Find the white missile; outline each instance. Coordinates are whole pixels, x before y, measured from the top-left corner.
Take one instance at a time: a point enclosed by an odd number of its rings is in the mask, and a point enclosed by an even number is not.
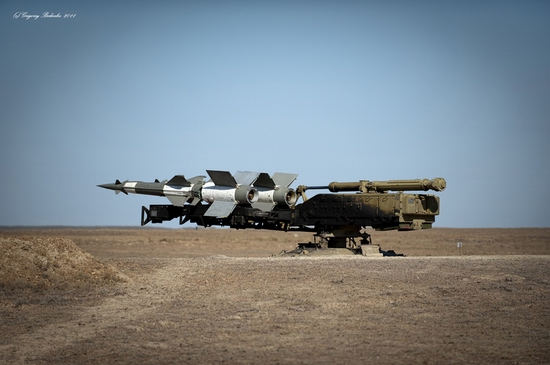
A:
[[[266,173],[262,173],[246,171],[239,171],[233,176],[227,171],[206,170],[211,180],[205,183],[205,176],[197,176],[187,180],[183,175],[176,175],[169,180],[151,182],[133,181],[127,181],[122,182],[118,180],[113,184],[97,185],[100,187],[113,190],[117,193],[128,193],[164,196],[175,206],[183,206],[187,203],[195,205],[203,201],[210,205],[204,215],[210,217],[225,218],[231,214],[237,205],[246,205],[266,211],[272,210],[276,205],[291,206],[296,202],[297,197],[295,191],[288,186],[296,179],[297,174],[276,173],[271,177]]]
[[[258,201],[252,205],[254,207],[266,211],[272,210],[274,206],[279,205],[286,207],[289,207],[296,203],[297,196],[293,188],[289,188],[293,181],[297,178],[298,174],[281,173],[277,172],[270,178],[267,173],[261,173],[254,183],[254,187],[258,189],[259,194]]]
[[[211,205],[204,215],[219,218],[225,218],[231,213],[238,204],[254,204],[258,199],[259,195],[257,190],[250,185],[256,180],[259,173],[239,172],[233,177],[228,171],[219,171],[207,170],[208,174],[212,180],[203,185],[201,191],[201,199]]]

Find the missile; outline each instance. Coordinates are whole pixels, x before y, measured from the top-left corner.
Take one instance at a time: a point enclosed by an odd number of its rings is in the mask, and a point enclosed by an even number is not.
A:
[[[246,171],[238,171],[233,177],[228,171],[218,171],[206,170],[213,181],[204,184],[202,190],[202,200],[213,205],[205,214],[205,216],[225,217],[230,214],[237,204],[249,204],[253,207],[261,210],[268,211],[272,210],[274,206],[279,205],[289,207],[296,203],[297,197],[294,189],[289,188],[290,184],[297,178],[298,174],[276,173],[271,177],[266,173],[262,173]]]
[[[151,182],[133,181],[117,181],[113,184],[103,184],[97,186],[114,191],[118,195],[121,191],[125,194],[132,193],[167,197],[174,206],[183,206],[186,202],[196,206],[201,200],[211,205],[203,215],[210,217],[225,218],[240,204],[249,205],[257,202],[259,195],[258,190],[251,186],[261,173],[239,172],[234,177],[227,171],[206,170],[211,180],[205,183],[205,176],[197,176],[188,180],[182,175],[177,175],[169,180]]]
[[[174,206],[183,206],[187,203],[195,205],[202,201],[210,205],[203,215],[208,217],[225,218],[231,214],[237,205],[247,205],[265,211],[270,211],[277,205],[289,207],[295,203],[297,199],[296,192],[288,186],[296,179],[297,174],[276,173],[271,177],[266,173],[262,173],[246,171],[238,171],[233,177],[229,171],[206,170],[211,180],[204,182],[205,176],[197,176],[187,180],[183,175],[177,175],[169,180],[151,182],[133,181],[117,181],[113,184],[103,184],[97,186],[105,189],[114,190],[117,195],[121,192],[125,194],[132,193],[167,197]]]
[[[121,192],[127,195],[128,193],[161,196],[167,197],[174,206],[182,206],[187,202],[195,205],[200,202],[200,189],[206,176],[197,176],[187,180],[183,175],[175,175],[172,179],[161,181],[155,180],[155,182],[129,181],[127,180],[123,182],[116,180],[114,184],[102,184],[97,186],[110,190],[114,190],[117,195]]]
[[[205,213],[205,216],[224,218],[231,214],[238,204],[252,204],[258,201],[259,195],[258,190],[251,186],[257,178],[260,173],[248,172],[239,172],[233,176],[227,171],[206,170],[211,180],[203,185],[201,191],[201,200],[212,204]]]
[[[293,181],[297,178],[298,174],[281,173],[277,172],[271,177],[265,173],[260,173],[253,186],[258,189],[259,194],[258,201],[251,206],[266,211],[272,210],[276,205],[280,205],[286,208],[291,206],[296,203],[297,195],[294,189],[288,187],[293,183]]]

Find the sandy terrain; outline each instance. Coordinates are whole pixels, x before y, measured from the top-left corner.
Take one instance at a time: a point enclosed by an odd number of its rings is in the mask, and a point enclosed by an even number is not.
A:
[[[312,256],[286,257],[270,256],[312,239],[309,234],[215,229],[102,229],[82,228],[18,229],[0,229],[0,364],[188,363],[293,364],[299,363],[448,364],[478,363],[519,364],[550,364],[550,229],[435,229],[418,232],[374,232],[373,241],[408,257],[367,258],[360,256]]]

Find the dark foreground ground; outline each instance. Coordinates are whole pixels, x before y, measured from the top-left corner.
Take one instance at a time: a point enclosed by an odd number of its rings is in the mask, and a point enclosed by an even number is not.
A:
[[[8,229],[0,230],[0,288],[0,363],[61,364],[205,363],[276,364],[317,363],[432,364],[494,363],[501,364],[550,364],[550,229],[435,229],[422,232],[386,232],[373,234],[373,241],[408,257],[366,258],[357,256],[280,258],[269,255],[294,248],[296,242],[308,242],[311,236],[303,234],[207,229],[164,230],[160,229]]]

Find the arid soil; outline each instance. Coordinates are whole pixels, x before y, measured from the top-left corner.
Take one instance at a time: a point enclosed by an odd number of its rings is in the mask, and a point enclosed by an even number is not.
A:
[[[310,234],[220,229],[68,228],[0,228],[0,364],[163,364],[167,363],[312,364],[326,363],[419,364],[550,364],[550,229],[437,229],[415,232],[372,232],[374,242],[408,257],[316,256],[280,257],[279,252],[293,249],[297,242],[311,241]]]

